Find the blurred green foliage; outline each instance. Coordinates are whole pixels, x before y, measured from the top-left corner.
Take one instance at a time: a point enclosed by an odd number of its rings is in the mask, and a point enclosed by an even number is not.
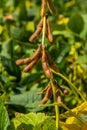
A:
[[[0,100],[2,100],[6,106],[10,119],[13,119],[15,112],[20,112],[27,113],[32,111],[36,112],[38,111],[47,113],[49,115],[53,115],[55,110],[51,107],[47,108],[43,108],[38,107],[43,96],[37,94],[37,92],[41,90],[46,86],[49,81],[45,76],[40,62],[38,63],[30,73],[26,73],[22,72],[24,66],[20,67],[15,64],[15,60],[22,58],[32,56],[37,46],[41,41],[41,36],[33,43],[29,43],[28,39],[34,31],[40,19],[41,0],[20,0],[22,1],[14,0],[0,0]],[[46,38],[46,46],[52,58],[58,67],[60,71],[64,75],[75,84],[79,91],[83,94],[86,99],[87,95],[87,88],[86,90],[87,82],[87,0],[53,0],[57,13],[53,17],[48,10],[47,10],[52,29],[53,34],[55,41],[51,46]],[[70,108],[73,108],[80,104],[82,101],[73,88],[70,91],[69,95],[65,96],[63,94],[62,98],[63,102]],[[69,88],[69,85],[62,79],[54,74],[55,79],[58,81],[61,86]],[[66,112],[64,108],[61,108],[60,113]],[[51,98],[48,102],[53,102]],[[6,127],[1,129],[6,130]],[[9,125],[9,118],[8,123]],[[1,121],[1,115],[0,118]]]

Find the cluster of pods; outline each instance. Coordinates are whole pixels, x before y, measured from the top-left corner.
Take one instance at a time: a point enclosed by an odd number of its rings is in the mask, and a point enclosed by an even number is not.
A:
[[[55,94],[57,102],[61,102],[62,100],[62,95],[61,97],[62,94],[67,95],[69,92],[69,90],[60,86],[56,80],[53,80],[53,85],[54,85],[56,92],[55,90]],[[45,88],[46,89],[44,89],[40,92],[37,93],[40,94],[44,94],[45,92],[45,95],[42,100],[41,103],[42,104],[48,103],[47,102],[51,97],[53,93],[52,88],[52,84],[49,82]]]
[[[58,102],[62,101],[61,100],[61,93],[66,94],[64,95],[68,94],[69,91],[67,89],[63,88],[60,86],[59,85],[56,80],[53,79],[53,74],[51,70],[52,69],[57,72],[59,72],[58,68],[57,67],[54,62],[50,56],[49,52],[46,50],[45,45],[44,43],[44,48],[42,44],[39,44],[37,49],[34,53],[32,57],[30,57],[22,59],[17,60],[16,63],[18,65],[26,65],[24,64],[28,65],[24,68],[24,72],[28,72],[36,65],[38,61],[41,61],[43,70],[44,70],[46,77],[51,80],[51,79],[53,80],[53,84],[55,88],[56,91],[55,94]],[[49,41],[49,43],[53,43],[54,42],[53,35],[52,35],[50,23],[46,14],[46,8],[48,7],[51,13],[53,14],[55,13],[55,9],[53,4],[51,0],[42,0],[41,13],[41,19],[37,27],[35,32],[33,33],[29,39],[30,42],[32,42],[38,38],[38,37],[42,32],[44,24],[44,15],[46,18],[46,27],[45,34]],[[52,84],[49,82],[45,89],[38,93],[39,94],[44,94],[45,92],[45,95],[41,102],[41,104],[45,104],[52,95],[53,91],[52,90]]]

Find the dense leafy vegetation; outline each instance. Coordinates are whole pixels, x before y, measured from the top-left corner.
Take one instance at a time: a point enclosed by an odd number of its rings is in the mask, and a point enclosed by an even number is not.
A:
[[[24,66],[20,66],[16,65],[16,60],[28,57],[31,57],[37,48],[39,42],[41,44],[41,36],[38,37],[33,43],[29,42],[29,38],[35,30],[41,18],[40,14],[41,6],[41,0],[20,0],[22,1],[14,0],[0,0],[0,62],[0,121],[0,130],[56,130],[55,121],[55,108],[54,110],[55,103],[53,103],[53,96],[49,99],[47,103],[41,107],[40,105],[44,95],[38,95],[37,93],[44,89],[50,80],[45,76],[42,67],[41,62],[38,62],[34,68],[28,73],[23,72]],[[51,24],[52,33],[54,38],[54,44],[50,45],[48,39],[46,39],[46,47],[50,55],[54,62],[57,66],[59,73],[54,73],[54,77],[59,84],[64,88],[66,88],[69,90],[69,94],[67,95],[62,94],[62,103],[60,103],[59,111],[60,115],[59,128],[61,130],[81,130],[79,129],[86,130],[87,128],[87,101],[86,103],[87,95],[87,87],[86,89],[87,81],[87,0],[53,0],[56,10],[56,15],[53,15],[47,10],[49,20]],[[72,86],[76,85],[76,89]]]

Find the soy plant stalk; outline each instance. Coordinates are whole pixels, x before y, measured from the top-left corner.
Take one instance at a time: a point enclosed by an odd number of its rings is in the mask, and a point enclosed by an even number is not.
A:
[[[58,130],[59,126],[59,105],[58,104],[56,105],[57,104],[54,105],[55,107],[56,120],[56,130]],[[53,80],[51,80],[51,82],[53,93],[54,103],[58,102],[57,101],[56,95],[55,94],[56,92],[55,87],[53,83]]]
[[[46,48],[45,47],[45,43],[44,45],[45,41],[45,37],[46,27],[46,15],[44,15],[43,25],[42,38],[42,49]],[[58,105],[55,105],[55,109],[56,117],[56,130],[58,130],[59,126],[59,109]],[[50,79],[50,81],[52,88],[54,101],[56,103],[57,102],[55,93],[56,93],[55,87],[53,83],[53,79],[54,78]]]
[[[44,18],[43,23],[43,30],[42,35],[43,33],[42,38],[42,49],[46,48],[45,47],[45,43],[44,45],[45,42],[45,38],[46,28],[46,12],[45,14],[46,2],[47,2],[46,0],[44,4],[44,1],[42,1],[42,7],[41,16],[45,17]],[[58,130],[59,126],[59,106],[57,105],[55,105],[56,121],[56,130]],[[54,102],[56,103],[57,102],[55,93],[56,93],[55,87],[53,83],[53,79],[50,79],[51,84],[53,93]],[[53,42],[53,41],[52,35],[50,39],[51,32],[50,34],[47,30],[47,33],[49,33],[48,36],[49,40]],[[54,13],[55,12],[55,8],[52,6],[52,2],[51,4],[52,8],[51,14],[53,12]],[[48,29],[49,31],[50,29],[50,28],[48,20],[47,19]],[[43,8],[44,5],[44,10]],[[49,5],[49,1],[48,4]],[[51,38],[52,40],[50,40]],[[49,6],[49,7],[50,7],[51,6]],[[50,8],[50,10],[51,10],[51,9]]]

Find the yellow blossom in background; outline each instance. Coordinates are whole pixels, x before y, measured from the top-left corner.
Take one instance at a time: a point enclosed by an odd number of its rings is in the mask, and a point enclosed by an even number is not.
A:
[[[74,55],[76,53],[76,49],[74,45],[73,44],[69,53],[69,55]]]
[[[0,24],[0,35],[1,35],[3,31],[3,28]]]
[[[73,56],[76,60],[78,56],[78,52],[77,49],[75,45],[72,45],[70,51],[69,50],[69,55]]]
[[[75,42],[75,48],[78,49],[82,46],[81,42]]]
[[[75,0],[71,0],[71,1],[66,3],[65,6],[66,7],[70,7],[74,5],[75,4]]]
[[[67,17],[62,16],[57,23],[57,24],[61,25],[62,24],[67,24],[69,20],[69,18]]]
[[[34,23],[32,22],[28,22],[26,25],[26,30],[31,31],[33,32],[34,30]]]
[[[81,74],[83,73],[83,70],[80,65],[76,65],[78,66],[76,68],[78,73]]]
[[[27,9],[28,8],[29,8],[33,6],[33,2],[27,0],[25,3]]]

